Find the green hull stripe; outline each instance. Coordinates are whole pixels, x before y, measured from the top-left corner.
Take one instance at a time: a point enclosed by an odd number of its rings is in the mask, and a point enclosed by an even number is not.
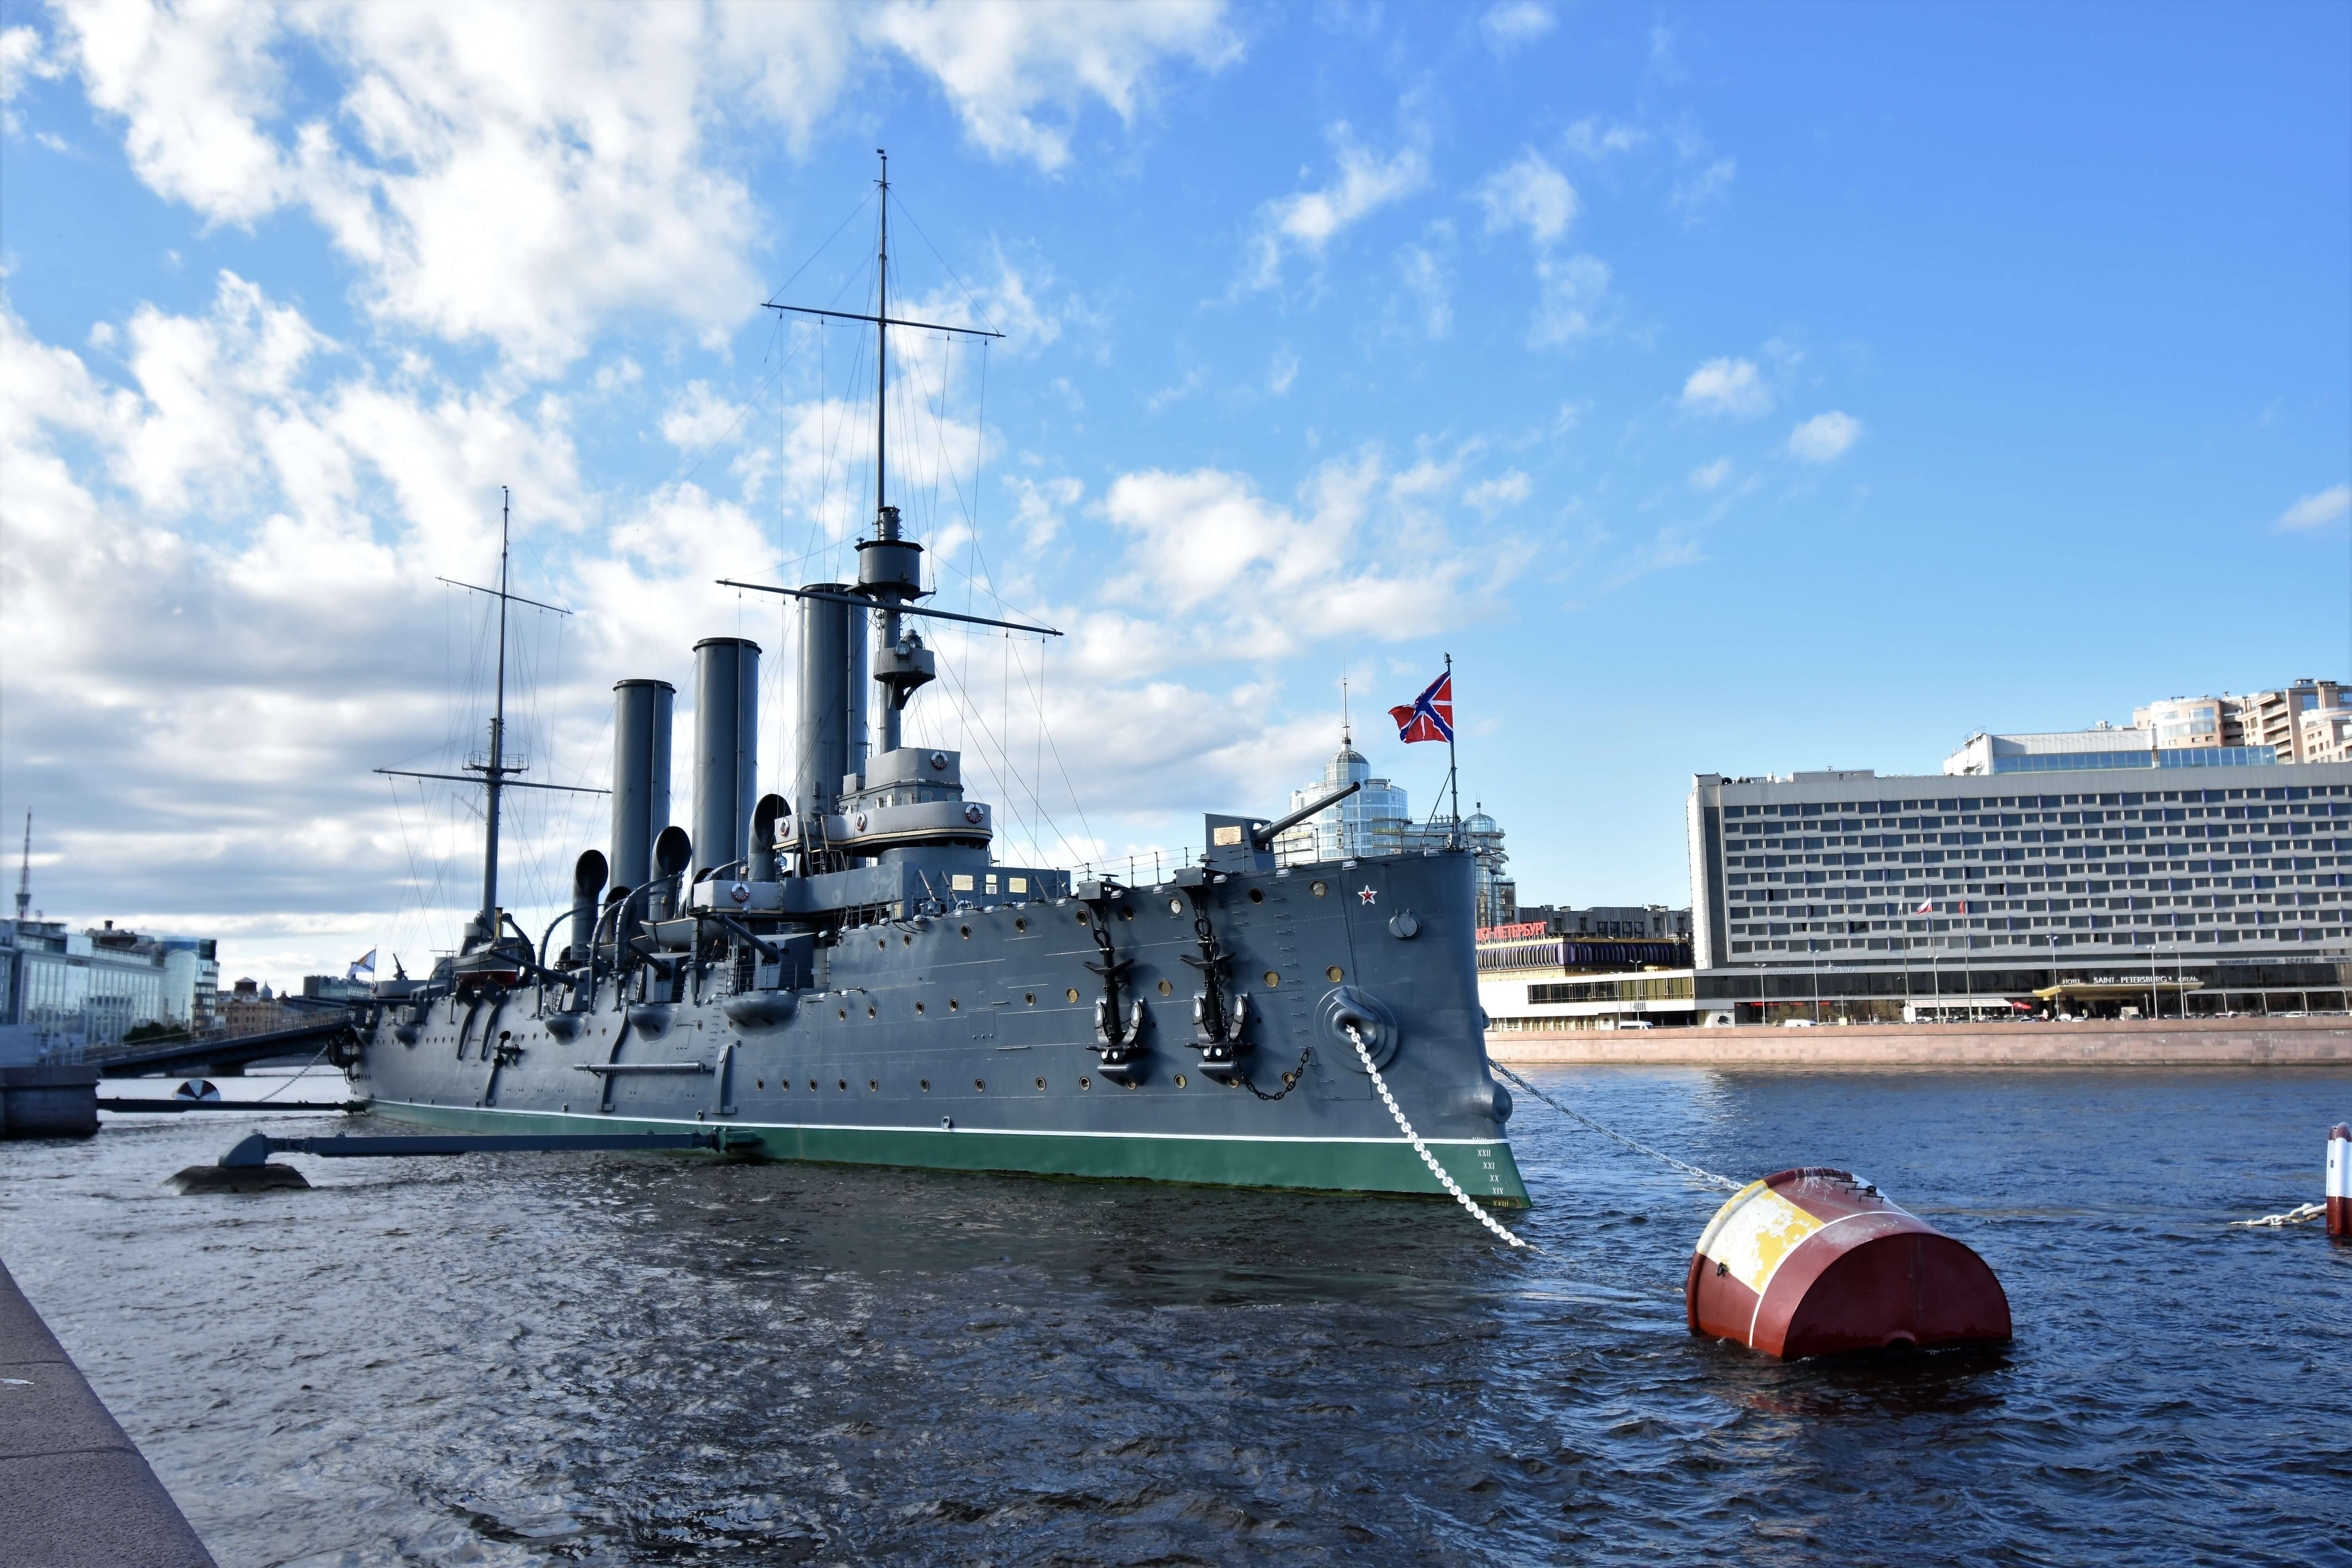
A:
[[[1205,1184],[1444,1196],[1444,1189],[1410,1146],[1399,1142],[1300,1141],[801,1127],[690,1122],[434,1106],[376,1100],[370,1109],[389,1118],[450,1129],[513,1131],[520,1122],[537,1131],[624,1132],[667,1131],[698,1124],[756,1135],[767,1158],[829,1163]],[[1430,1151],[1465,1192],[1495,1207],[1528,1207],[1529,1200],[1507,1140],[1488,1143],[1429,1143]]]

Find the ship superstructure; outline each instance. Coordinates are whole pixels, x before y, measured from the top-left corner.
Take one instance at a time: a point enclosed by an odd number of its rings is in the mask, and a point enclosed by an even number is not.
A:
[[[938,670],[919,627],[934,617],[1048,635],[1051,629],[926,607],[921,554],[885,491],[877,406],[875,519],[854,580],[770,589],[797,601],[796,719],[789,796],[756,792],[760,647],[730,636],[696,644],[690,829],[669,821],[674,688],[649,679],[617,683],[609,845],[578,857],[572,910],[535,942],[497,903],[496,791],[516,784],[494,720],[489,761],[473,770],[491,793],[483,910],[429,977],[382,983],[346,1067],[356,1093],[382,1115],[446,1127],[578,1131],[726,1125],[730,1146],[788,1159],[1260,1186],[1438,1194],[1443,1189],[1375,1092],[1367,1056],[1434,1158],[1472,1197],[1507,1207],[1528,1201],[1505,1131],[1511,1100],[1487,1071],[1475,964],[1475,860],[1461,848],[1277,866],[1275,837],[1341,797],[1323,797],[1284,818],[1206,815],[1202,858],[1146,884],[996,860],[992,807],[966,795],[959,752],[905,743],[904,712]],[[894,321],[884,291],[870,321],[882,342]]]

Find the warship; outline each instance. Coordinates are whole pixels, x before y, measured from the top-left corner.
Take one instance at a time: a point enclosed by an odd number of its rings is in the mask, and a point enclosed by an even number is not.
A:
[[[947,612],[923,604],[923,552],[888,500],[884,466],[889,330],[971,331],[892,319],[888,307],[888,179],[884,163],[875,312],[809,311],[871,323],[877,338],[874,515],[851,581],[758,588],[798,602],[790,795],[758,793],[759,646],[737,636],[696,642],[688,825],[670,822],[673,686],[656,679],[616,682],[608,845],[578,855],[570,907],[535,938],[499,902],[499,822],[505,790],[561,787],[520,779],[506,737],[506,628],[510,593],[502,514],[497,681],[485,755],[450,775],[482,789],[486,822],[481,902],[457,947],[423,976],[379,981],[337,1058],[357,1099],[380,1116],[457,1131],[579,1133],[709,1131],[731,1154],[864,1165],[1461,1198],[1504,1209],[1528,1203],[1505,1129],[1513,1102],[1489,1070],[1475,983],[1474,854],[1460,843],[1308,864],[1277,864],[1276,837],[1354,792],[1352,784],[1284,817],[1207,812],[1199,858],[1145,879],[997,861],[992,805],[966,795],[961,752],[906,742],[905,712],[940,668],[919,628],[935,619],[1054,636],[1052,628]]]

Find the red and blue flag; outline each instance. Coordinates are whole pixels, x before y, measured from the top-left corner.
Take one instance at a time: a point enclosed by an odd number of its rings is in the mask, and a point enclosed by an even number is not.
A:
[[[1393,706],[1389,711],[1400,729],[1400,741],[1409,743],[1420,742],[1451,742],[1454,738],[1452,677],[1450,670],[1433,682],[1410,706]]]

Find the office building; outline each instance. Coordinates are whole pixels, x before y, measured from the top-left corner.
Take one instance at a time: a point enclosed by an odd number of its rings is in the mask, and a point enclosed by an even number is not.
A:
[[[2193,731],[2193,726],[2205,721],[2191,718],[2171,727],[2181,745],[2164,744],[2163,729],[2099,725],[2084,731],[2000,734],[1978,731],[1945,760],[1944,773],[1958,776],[2080,771],[2088,769],[2231,767],[2273,763],[2280,759],[2269,745],[2223,745],[2207,738],[2221,731]]]
[[[117,1043],[140,1025],[184,1021],[193,1005],[196,967],[191,956],[173,966],[161,942],[106,921],[102,926],[74,932],[64,922],[41,920],[0,920],[0,1026],[26,1038],[33,1055],[53,1057]]]
[[[2097,997],[2101,1005],[2147,1014],[2342,1008],[2352,968],[2347,885],[2352,879],[2352,763],[2279,766],[2268,747],[2151,748],[2127,764],[1883,777],[1868,771],[1827,771],[1755,779],[1698,774],[1687,801],[1697,1009],[1702,1021],[1970,1016],[2070,1008],[2101,985],[2136,994]],[[2212,759],[2243,752],[2246,760],[2180,764],[2174,753]],[[2083,757],[2096,752],[2052,751],[2011,755]]]

